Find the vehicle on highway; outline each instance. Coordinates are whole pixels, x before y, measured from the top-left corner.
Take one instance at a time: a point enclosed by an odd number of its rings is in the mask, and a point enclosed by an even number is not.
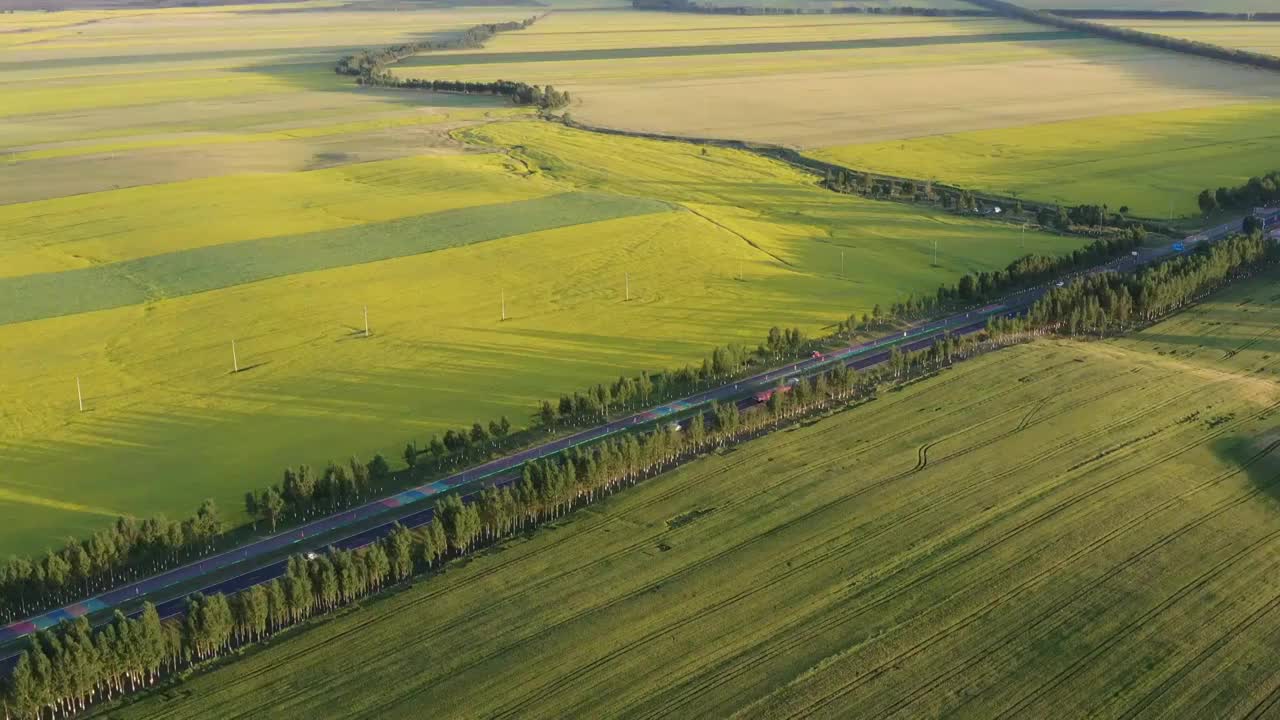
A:
[[[785,393],[789,392],[797,381],[794,377],[790,384],[775,388],[773,388],[755,393],[755,400],[759,403],[765,403],[776,393]]]

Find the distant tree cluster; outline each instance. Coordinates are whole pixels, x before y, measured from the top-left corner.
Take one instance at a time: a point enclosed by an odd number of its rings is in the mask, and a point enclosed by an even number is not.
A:
[[[1252,177],[1245,183],[1234,188],[1220,187],[1215,190],[1208,189],[1202,190],[1198,197],[1199,209],[1206,215],[1216,210],[1223,209],[1235,210],[1250,209],[1272,203],[1280,200],[1280,171],[1273,171],[1261,177]]]
[[[195,514],[183,521],[171,521],[160,515],[140,522],[132,517],[120,517],[113,526],[102,530],[85,539],[69,539],[63,549],[47,551],[41,558],[12,557],[0,567],[0,614],[7,621],[29,616],[112,588],[136,578],[172,567],[211,550],[225,529],[216,504],[211,500],[205,500]]]
[[[990,9],[1001,14],[1066,29],[1086,32],[1091,34],[1136,44],[1269,69],[1280,69],[1280,57],[1186,39],[1135,30],[1022,7],[1002,0],[972,0],[973,4]]]

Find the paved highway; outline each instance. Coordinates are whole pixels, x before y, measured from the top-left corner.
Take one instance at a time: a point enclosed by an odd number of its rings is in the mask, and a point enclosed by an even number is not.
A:
[[[119,606],[143,597],[162,598],[157,604],[163,618],[181,614],[187,593],[174,593],[165,600],[165,591],[221,570],[243,567],[245,572],[201,588],[201,593],[234,592],[284,575],[285,561],[259,565],[255,562],[287,548],[296,552],[319,549],[310,539],[327,537],[343,529],[378,517],[383,521],[376,526],[324,544],[346,549],[362,546],[386,535],[395,522],[414,528],[431,520],[432,510],[421,501],[465,485],[507,484],[516,478],[524,463],[672,416],[686,414],[714,402],[736,401],[744,407],[754,404],[753,394],[790,378],[812,374],[840,362],[858,370],[887,360],[894,345],[906,350],[924,349],[944,334],[968,334],[984,328],[988,317],[1003,314],[1014,315],[1028,307],[1049,289],[1047,285],[1016,293],[994,304],[924,324],[868,342],[849,345],[818,358],[808,359],[677,400],[481,464],[452,475],[303,525],[126,585],[95,597],[0,628],[0,645],[64,621]],[[1143,249],[1140,253],[1113,260],[1087,273],[1130,269],[1176,252],[1171,246]],[[1241,228],[1239,220],[1206,230],[1183,241],[1185,245],[1215,241]],[[11,652],[0,664],[17,656]]]

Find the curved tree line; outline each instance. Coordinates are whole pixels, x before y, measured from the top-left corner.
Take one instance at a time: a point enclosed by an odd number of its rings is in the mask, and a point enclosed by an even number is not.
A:
[[[485,42],[499,32],[521,30],[536,22],[538,15],[519,21],[476,25],[463,32],[459,37],[441,41],[425,41],[363,51],[340,58],[334,68],[336,73],[356,77],[359,85],[476,94],[487,94],[507,97],[517,104],[553,109],[567,105],[570,100],[569,93],[560,91],[549,85],[545,87],[514,81],[499,80],[487,82],[411,79],[399,78],[387,70],[389,66],[420,52],[483,47]]]

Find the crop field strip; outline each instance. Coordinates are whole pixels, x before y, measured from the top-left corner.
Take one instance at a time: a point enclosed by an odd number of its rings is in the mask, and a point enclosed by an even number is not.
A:
[[[738,54],[751,55],[774,53],[914,47],[959,44],[1075,40],[1085,37],[1082,33],[1062,31],[1025,31],[1019,32],[942,36],[903,37],[772,43],[743,43],[696,46],[668,46],[527,52],[497,52],[462,54],[426,54],[414,56],[396,67],[401,68],[519,63],[615,60],[648,58],[693,57],[705,55]]]
[[[1239,461],[1184,485],[1153,477],[1191,455],[1203,461],[1206,445],[1229,436],[1245,437],[1276,409],[1274,401],[1214,428],[1174,421],[1192,407],[1232,405],[1247,377],[1274,376],[1276,362],[1258,361],[1263,350],[1248,350],[1207,385],[1195,383],[1172,361],[1149,354],[1140,336],[1123,342],[1125,362],[1068,344],[1014,348],[801,430],[759,441],[659,480],[566,523],[563,528],[467,564],[415,590],[338,622],[351,647],[373,646],[384,623],[414,622],[414,648],[438,648],[420,660],[431,676],[501,672],[502,680],[491,689],[511,699],[488,708],[531,717],[610,708],[639,718],[697,711],[726,714],[749,700],[735,697],[783,666],[811,681],[841,667],[842,650],[801,673],[836,638],[847,643],[850,620],[865,617],[873,624],[858,634],[904,645],[869,662],[853,659],[857,673],[805,699],[806,705],[753,705],[750,715],[781,716],[857,706],[869,712],[931,714],[945,696],[935,683],[990,675],[988,663],[1033,646],[1020,632],[1049,638],[1075,616],[1062,613],[1168,554],[1226,517],[1265,505],[1275,481],[1242,482],[1244,474],[1275,475],[1275,438]],[[1100,641],[1108,649],[1141,617],[1162,618],[1211,586],[1266,572],[1258,564],[1266,533],[1254,533],[1230,545],[1211,565],[1173,574],[1166,592],[1119,621]],[[373,658],[368,677],[398,676],[399,700],[358,690],[355,678],[332,689],[305,682],[283,696],[278,707],[290,717],[335,692],[365,715],[398,713],[449,689],[424,680],[405,690],[404,658]],[[200,679],[195,692],[213,713],[252,715],[258,705],[244,697],[283,669],[269,656],[303,643],[309,650],[287,656],[295,673],[323,659],[325,628],[253,657],[243,686],[233,666],[213,696]],[[926,597],[991,594],[942,626],[875,631],[876,617],[896,604],[907,613],[921,592]],[[805,580],[814,572],[850,585],[841,602],[817,613],[801,600],[790,617],[742,624],[732,609],[745,613],[791,585],[804,597],[825,597]],[[1047,523],[1059,524],[1070,545],[1027,567],[1001,548],[1020,545]],[[686,565],[631,581],[627,563],[660,541],[692,555]],[[864,414],[889,434],[841,459],[803,450],[829,444],[865,425]],[[629,636],[625,643],[578,660],[547,662],[558,650],[575,659],[582,653],[565,645],[592,627]],[[644,627],[619,626],[626,608],[671,586],[695,605],[693,613],[634,607]],[[1092,655],[1082,650],[1006,701],[1011,708],[1045,684],[1073,678]],[[880,568],[847,578],[829,573],[883,547],[905,548]],[[940,662],[930,673],[911,671],[908,678],[933,680],[884,688],[898,665],[923,659]],[[741,590],[712,591],[716,556],[740,567],[730,582]],[[1223,629],[1259,618],[1266,596],[1221,618]],[[668,530],[660,518],[677,516],[681,508],[714,507],[697,521]],[[571,588],[605,588],[618,599],[591,603],[566,614],[558,605],[598,595]],[[1009,626],[990,619],[1016,603],[1030,603],[1036,613]],[[993,582],[968,566],[989,559],[999,573],[1016,572],[1017,583]],[[472,647],[496,642],[477,633],[491,620],[511,629],[493,651]],[[846,506],[868,481],[905,474],[861,502]],[[716,540],[735,522],[745,522],[760,539]],[[920,468],[921,447],[937,444],[960,446]],[[163,717],[190,709],[184,700],[128,716]],[[1094,532],[1078,524],[1103,507],[1116,518]],[[1018,438],[1055,434],[1057,449],[1042,453]],[[1009,389],[978,370],[988,362],[999,376],[1032,378]],[[999,488],[1001,510],[983,511],[983,485]],[[751,563],[751,548],[772,542],[783,554]],[[692,639],[705,651],[664,662],[668,654]],[[1001,706],[965,705],[963,695],[947,707],[989,715]],[[948,529],[969,505],[979,511],[977,520]],[[478,607],[461,597],[449,602],[456,581],[458,592],[485,595]],[[533,586],[494,578],[523,569]],[[721,645],[731,628],[746,628],[751,637]],[[849,486],[837,481],[855,466],[864,479]],[[940,594],[923,588],[950,580],[963,584]],[[795,452],[785,473],[766,461]],[[1054,579],[1070,584],[1061,594],[1042,597]],[[461,664],[444,647],[456,647],[477,657]],[[1242,291],[1214,305],[1226,317]],[[807,495],[831,483],[839,484],[817,502]],[[516,670],[543,656],[537,675]],[[1098,411],[1118,401],[1128,410],[1116,415]],[[758,484],[749,474],[752,468],[771,468]],[[1003,465],[997,478],[980,470],[991,463]],[[957,636],[978,641],[956,653]],[[941,401],[947,413],[920,416]],[[431,608],[432,620],[420,629],[422,609]],[[584,559],[580,566],[566,567],[559,557]],[[1120,505],[1137,502],[1142,511],[1119,512]],[[1045,383],[1086,391],[1054,392]],[[895,540],[907,527],[915,541]],[[937,438],[937,425],[955,429]],[[1236,346],[1265,334],[1253,331]],[[683,641],[668,650],[671,633]]]
[[[1125,20],[1104,20],[1105,24],[1118,26],[1156,34],[1182,38],[1221,46],[1280,56],[1280,23],[1268,21],[1227,21],[1143,20],[1129,19]]]
[[[571,192],[504,204],[478,206],[312,234],[274,237],[216,245],[56,273],[0,278],[0,325],[113,308],[224,288],[277,277],[398,258],[512,236],[636,215],[671,211],[671,206],[657,201],[613,195]]]

